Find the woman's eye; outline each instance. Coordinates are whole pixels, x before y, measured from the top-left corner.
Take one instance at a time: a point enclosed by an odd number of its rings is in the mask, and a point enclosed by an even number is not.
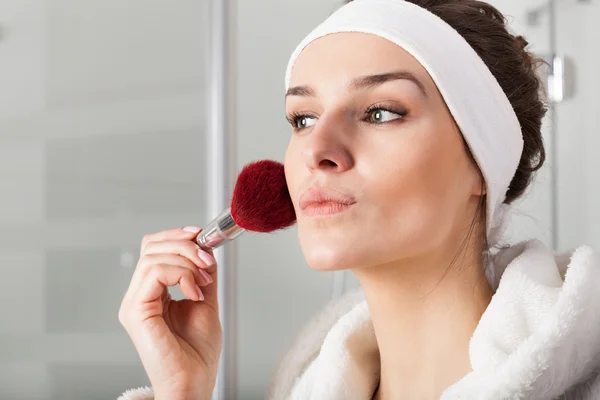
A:
[[[403,116],[401,114],[382,109],[374,109],[369,112],[369,122],[376,123],[383,123],[402,118]]]
[[[307,116],[299,116],[294,119],[294,128],[300,130],[300,129],[304,129],[313,125],[316,123],[316,118],[311,117]]]

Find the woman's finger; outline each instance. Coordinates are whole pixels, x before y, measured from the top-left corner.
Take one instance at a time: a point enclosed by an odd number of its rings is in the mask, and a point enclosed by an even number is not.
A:
[[[209,274],[205,272],[202,268],[199,268],[196,264],[186,257],[178,254],[167,253],[165,254],[146,254],[140,258],[135,274],[138,276],[136,280],[138,282],[147,278],[145,278],[152,270],[156,265],[163,264],[178,266],[189,270],[193,273],[196,283],[201,286],[205,286],[212,283],[213,281]]]
[[[204,295],[201,288],[194,281],[190,282],[186,276],[182,276],[179,282],[180,288],[183,294],[191,300],[198,301],[204,301]]]
[[[166,288],[180,284],[181,291],[184,295],[192,300],[198,301],[203,299],[202,291],[195,281],[194,273],[190,269],[179,266],[167,264],[153,265],[146,277],[141,283],[135,297],[135,302],[140,304],[149,303],[160,301],[162,294]],[[152,316],[144,316],[147,318]]]
[[[149,243],[153,242],[157,242],[169,240],[189,240],[194,239],[201,230],[201,228],[193,226],[188,226],[190,227],[176,228],[159,232],[158,233],[148,234],[143,237],[140,248],[140,254],[143,254],[145,248]]]
[[[145,280],[152,269],[159,264],[164,264],[173,265],[188,269],[193,274],[195,284],[202,287],[205,287],[213,283],[214,278],[202,269],[197,267],[193,262],[185,257],[175,254],[146,254],[139,260],[130,282],[129,287],[124,297],[124,302],[128,302],[133,297]]]
[[[166,240],[168,241],[152,242],[148,243],[145,248],[145,254],[164,254],[168,253],[181,255],[187,258],[196,264],[200,268],[206,269],[214,266],[216,262],[213,255],[208,252],[201,250],[199,246],[190,240]]]

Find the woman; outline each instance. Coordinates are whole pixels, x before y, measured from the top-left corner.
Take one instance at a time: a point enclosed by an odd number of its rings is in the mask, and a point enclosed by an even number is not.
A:
[[[545,111],[535,73],[536,62],[525,49],[526,40],[508,34],[503,16],[490,5],[472,0],[356,0],[342,7],[307,37],[292,55],[286,77],[286,109],[293,132],[285,159],[286,178],[297,214],[300,243],[309,266],[322,270],[352,269],[363,289],[333,303],[304,331],[278,370],[270,395],[272,399],[600,399],[600,267],[596,253],[586,246],[556,256],[539,241],[532,240],[494,251],[511,214],[509,204],[521,196],[545,159],[540,128]],[[188,227],[146,236],[142,242],[141,257],[118,316],[136,346],[153,387],[127,392],[122,399],[208,399],[214,387],[221,344],[214,258],[192,243],[200,228]],[[171,302],[165,287],[179,284],[189,301]]]

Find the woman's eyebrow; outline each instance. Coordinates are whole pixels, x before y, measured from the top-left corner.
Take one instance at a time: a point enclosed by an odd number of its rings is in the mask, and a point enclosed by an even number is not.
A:
[[[364,76],[353,79],[350,87],[356,90],[359,89],[369,89],[387,82],[395,80],[407,80],[413,82],[419,89],[422,95],[427,99],[427,92],[423,83],[413,74],[407,71],[396,71],[394,72]]]
[[[315,97],[315,92],[310,86],[306,85],[291,87],[287,90],[286,94],[286,98],[289,96],[298,96],[311,97]]]
[[[422,82],[413,74],[407,71],[397,71],[393,72],[364,76],[353,79],[350,85],[351,89],[355,90],[362,89],[369,89],[390,81],[397,80],[407,80],[413,82],[419,89],[422,95],[427,99],[427,92]],[[302,85],[289,88],[286,93],[286,96],[294,96],[313,97],[315,96],[315,92],[313,88],[307,85]]]

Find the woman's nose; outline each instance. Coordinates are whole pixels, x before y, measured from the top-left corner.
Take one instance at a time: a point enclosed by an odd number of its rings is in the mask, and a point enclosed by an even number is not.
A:
[[[340,124],[334,122],[321,119],[311,132],[306,137],[305,146],[303,150],[303,156],[305,164],[309,170],[313,171],[318,170],[322,170],[332,172],[342,172],[351,168],[354,161],[349,147],[347,142],[348,138],[344,136],[343,129]]]

